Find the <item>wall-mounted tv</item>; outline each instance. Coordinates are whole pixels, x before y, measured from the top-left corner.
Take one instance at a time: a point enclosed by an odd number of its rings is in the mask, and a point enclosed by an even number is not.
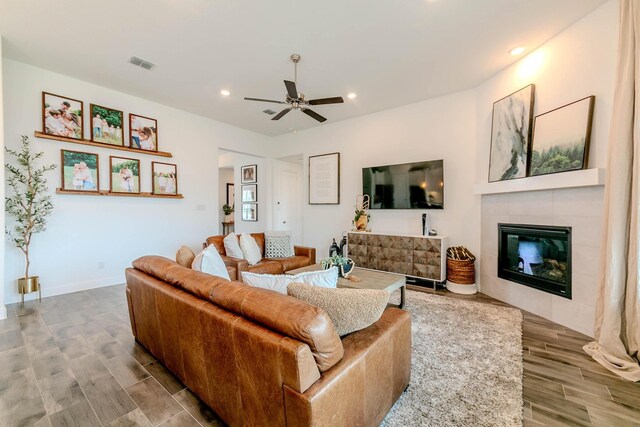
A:
[[[371,201],[370,209],[444,209],[444,181],[443,160],[432,160],[419,162],[363,168],[362,172],[363,194],[369,194]]]

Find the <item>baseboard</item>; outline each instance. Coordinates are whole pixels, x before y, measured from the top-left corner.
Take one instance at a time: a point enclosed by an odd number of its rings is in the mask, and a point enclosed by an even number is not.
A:
[[[110,286],[124,283],[124,278],[121,276],[114,276],[107,278],[83,282],[79,282],[52,288],[48,288],[46,285],[42,287],[42,298],[60,295],[98,288]],[[20,302],[20,294],[15,294],[7,297],[6,304],[16,303]],[[25,295],[25,301],[36,300],[38,297],[37,291],[36,292]]]

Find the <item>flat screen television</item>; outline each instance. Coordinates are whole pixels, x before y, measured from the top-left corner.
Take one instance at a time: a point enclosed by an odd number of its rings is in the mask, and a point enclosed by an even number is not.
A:
[[[371,209],[444,209],[444,183],[443,160],[432,160],[419,162],[362,168],[363,194],[368,194],[371,200]]]

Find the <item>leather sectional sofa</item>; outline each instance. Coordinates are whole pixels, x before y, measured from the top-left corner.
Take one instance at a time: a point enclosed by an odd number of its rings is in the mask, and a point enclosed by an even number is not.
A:
[[[132,329],[137,341],[174,374],[224,421],[232,426],[377,426],[409,383],[411,364],[411,320],[408,311],[387,307],[379,321],[367,328],[340,338],[327,314],[319,308],[292,297],[187,269],[168,259],[155,256],[147,256],[134,261],[133,268],[126,269],[127,295]]]
[[[307,266],[316,263],[316,252],[315,248],[294,246],[294,257],[271,259],[264,258],[255,265],[249,265],[247,261],[240,259],[227,256],[224,246],[223,239],[227,236],[221,235],[217,236],[211,236],[206,239],[204,246],[214,245],[220,254],[223,260],[228,267],[233,267],[236,271],[236,276],[229,276],[233,279],[241,280],[241,273],[245,271],[262,274],[283,274],[287,271]],[[261,250],[263,257],[265,253],[265,237],[264,233],[252,233],[251,236],[253,236]]]

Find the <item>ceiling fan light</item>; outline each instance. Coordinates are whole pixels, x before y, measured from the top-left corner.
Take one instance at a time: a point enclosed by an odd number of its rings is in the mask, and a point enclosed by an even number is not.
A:
[[[220,92],[221,95],[226,97],[230,95],[230,91],[225,89],[222,89]]]
[[[354,93],[352,92],[350,93],[346,96],[350,99],[354,99],[358,96]]]

